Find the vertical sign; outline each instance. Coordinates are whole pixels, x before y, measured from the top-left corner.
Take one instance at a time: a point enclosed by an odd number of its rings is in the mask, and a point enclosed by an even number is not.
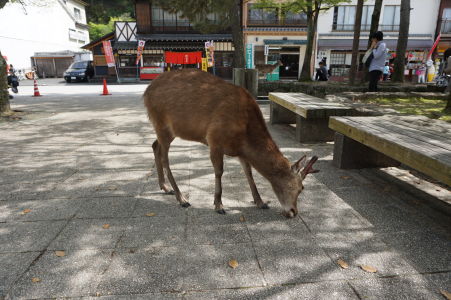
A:
[[[206,43],[205,41],[205,46],[206,56],[208,64],[208,67],[213,67],[214,65],[214,42],[212,41],[207,41]]]
[[[203,71],[207,72],[208,70],[208,63],[207,58],[202,58],[202,71]]]
[[[253,69],[254,67],[254,44],[246,44],[246,68],[249,69]]]
[[[102,41],[103,45],[104,53],[108,67],[115,67],[115,61],[112,48],[111,45],[111,41]]]
[[[143,40],[139,40],[138,43],[137,56],[136,63],[134,64],[138,65],[142,55],[144,49],[145,43],[145,41]]]
[[[264,48],[264,55],[267,56],[268,56],[269,52],[269,45],[265,45]]]

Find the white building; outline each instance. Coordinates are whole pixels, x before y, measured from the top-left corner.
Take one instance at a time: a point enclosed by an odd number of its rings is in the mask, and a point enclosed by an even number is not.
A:
[[[337,77],[346,76],[350,66],[354,31],[356,0],[354,0],[350,3],[346,3],[331,9],[321,14],[318,21],[318,31],[317,54],[315,65],[325,57],[328,65],[331,69],[332,75]],[[440,4],[440,0],[411,0],[411,11],[410,20],[409,37],[407,49],[408,53],[408,69],[412,69],[424,60],[426,55],[433,45],[437,22]],[[399,31],[400,17],[400,6],[401,0],[384,0],[381,14],[379,30],[384,31],[384,39],[390,51],[390,55],[387,60],[393,59],[396,50]],[[367,47],[371,18],[374,7],[374,0],[367,0],[364,7],[362,21],[362,29],[359,47],[362,56]]]
[[[7,3],[4,8],[0,10],[0,48],[2,55],[7,57],[8,63],[13,64],[15,68],[24,69],[29,69],[32,65],[31,57],[37,52],[49,52],[68,51],[79,52],[83,51],[80,47],[89,42],[89,35],[86,17],[85,6],[88,4],[80,0],[25,0],[26,6],[24,7],[19,3]]]

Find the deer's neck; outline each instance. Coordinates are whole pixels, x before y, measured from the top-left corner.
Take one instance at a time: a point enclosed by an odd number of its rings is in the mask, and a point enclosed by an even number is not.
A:
[[[263,176],[271,182],[272,182],[274,178],[279,178],[287,176],[290,170],[290,162],[282,154],[268,132],[267,136],[258,136],[249,142],[243,154],[245,159]]]

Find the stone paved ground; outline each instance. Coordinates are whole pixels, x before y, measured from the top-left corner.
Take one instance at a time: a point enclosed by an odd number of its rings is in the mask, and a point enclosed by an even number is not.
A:
[[[280,215],[279,206],[267,181],[256,175],[256,181],[263,198],[270,202],[271,210],[259,210],[250,203],[252,198],[238,162],[230,158],[225,161],[223,201],[228,215],[218,215],[213,210],[214,177],[206,146],[176,139],[170,153],[171,164],[181,189],[188,194],[192,207],[185,209],[178,206],[173,196],[164,195],[159,192],[150,144],[155,136],[147,120],[140,97],[144,87],[128,87],[106,98],[88,93],[78,86],[79,95],[50,90],[43,98],[18,97],[13,107],[36,112],[24,121],[0,124],[0,299],[41,299],[66,297],[80,299],[258,299],[444,299],[439,290],[451,291],[451,246],[449,222],[439,222],[441,216],[417,207],[418,200],[375,175],[375,171],[340,171],[331,165],[333,144],[300,144],[294,141],[292,129],[282,126],[270,127],[271,132],[284,154],[293,161],[303,154],[320,156],[317,168],[322,171],[308,178],[301,196],[299,217],[289,221]],[[368,265],[377,269],[377,273],[365,273],[358,265]],[[335,262],[341,258],[350,265],[344,270]],[[240,265],[234,270],[227,265],[232,258]],[[65,252],[63,257],[55,255],[57,250]],[[261,106],[267,117],[269,107]]]

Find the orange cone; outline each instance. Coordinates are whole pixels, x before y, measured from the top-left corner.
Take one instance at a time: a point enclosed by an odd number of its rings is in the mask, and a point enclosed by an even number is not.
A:
[[[103,93],[101,95],[105,96],[106,95],[111,95],[108,90],[107,85],[106,79],[104,77],[103,82]]]
[[[34,93],[33,97],[37,97],[41,96],[41,95],[38,88],[37,82],[38,81],[34,80]]]

